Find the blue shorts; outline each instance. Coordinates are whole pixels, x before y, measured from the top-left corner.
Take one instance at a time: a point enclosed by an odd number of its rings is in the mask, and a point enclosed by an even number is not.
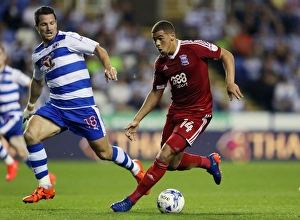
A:
[[[0,116],[0,134],[4,136],[7,141],[9,141],[12,136],[18,136],[23,135],[22,124],[23,120],[22,116],[22,112],[15,112],[17,113],[8,114]]]
[[[78,109],[60,109],[48,103],[38,109],[34,114],[39,115],[52,121],[60,127],[62,128],[62,132],[66,130],[70,130],[75,134],[85,138],[91,141],[99,139],[105,136],[106,132],[105,128],[104,123],[100,115],[99,109],[95,106],[82,108]]]

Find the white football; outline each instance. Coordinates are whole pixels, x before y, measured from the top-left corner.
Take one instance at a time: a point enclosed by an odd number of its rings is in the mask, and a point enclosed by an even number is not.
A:
[[[180,213],[183,209],[185,204],[185,200],[181,192],[175,189],[166,189],[160,193],[157,199],[157,206],[160,212],[163,213]]]

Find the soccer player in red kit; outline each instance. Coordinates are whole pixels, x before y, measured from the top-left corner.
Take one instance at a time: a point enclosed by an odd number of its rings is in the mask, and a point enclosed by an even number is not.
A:
[[[126,136],[131,140],[135,140],[135,135],[138,129],[140,121],[158,104],[168,83],[171,85],[172,101],[169,108],[162,134],[161,149],[158,153],[153,164],[147,171],[144,177],[137,187],[134,192],[124,199],[111,205],[111,209],[116,212],[128,212],[138,200],[161,179],[167,170],[188,170],[195,167],[204,168],[213,176],[215,183],[219,185],[222,179],[222,174],[220,168],[220,157],[218,153],[213,153],[208,156],[202,156],[191,154],[184,152],[186,147],[191,147],[198,136],[205,130],[212,118],[212,94],[210,89],[210,85],[208,69],[208,59],[221,59],[226,75],[225,79],[227,92],[231,101],[234,95],[238,100],[243,97],[238,85],[234,83],[234,77],[235,73],[234,64],[234,57],[230,52],[214,44],[201,40],[180,40],[176,38],[175,30],[171,22],[165,21],[159,21],[152,27],[152,37],[160,55],[155,62],[155,69],[152,89],[146,98],[142,106],[132,121],[126,128]]]

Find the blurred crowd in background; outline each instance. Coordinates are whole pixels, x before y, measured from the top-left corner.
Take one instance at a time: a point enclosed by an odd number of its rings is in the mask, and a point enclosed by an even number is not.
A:
[[[208,0],[196,0],[190,1],[182,19],[168,19],[175,25],[178,39],[203,39],[214,43],[229,50],[234,54],[236,63],[236,81],[240,86],[245,98],[241,101],[229,101],[225,90],[224,75],[219,61],[210,61],[210,72],[215,111],[262,111],[300,113],[300,0],[224,0],[225,7],[217,7],[216,1]],[[73,31],[97,41],[106,49],[110,55],[112,64],[118,71],[118,81],[106,84],[102,66],[95,57],[87,57],[87,65],[90,72],[95,95],[95,100],[102,112],[108,113],[137,110],[152,87],[153,64],[158,54],[151,38],[151,28],[154,23],[164,17],[155,18],[152,25],[145,26],[136,16],[134,4],[131,0],[106,0],[106,8],[99,13],[89,14],[75,4],[79,1],[39,0],[2,0],[0,11],[0,43],[4,45],[9,57],[8,64],[23,71],[31,77],[32,73],[31,53],[36,46],[40,44],[40,39],[34,27],[34,12],[40,5],[50,5],[56,10],[59,30],[66,31]],[[156,109],[163,110],[169,105],[169,92],[166,91],[165,97]],[[41,104],[49,99],[46,87],[40,100]],[[24,107],[27,100],[27,93],[23,92],[21,102]]]

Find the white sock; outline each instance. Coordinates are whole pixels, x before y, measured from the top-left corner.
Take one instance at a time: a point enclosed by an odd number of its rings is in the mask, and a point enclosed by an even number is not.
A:
[[[134,162],[134,166],[132,170],[130,170],[131,172],[134,176],[138,174],[140,170],[140,167],[135,163]]]
[[[7,165],[9,165],[13,164],[14,160],[9,154],[8,154],[6,158],[4,160]]]
[[[39,179],[39,186],[41,186],[45,188],[46,189],[48,189],[52,187],[52,185],[50,181],[49,175],[44,176],[43,178]]]
[[[0,158],[2,158],[6,164],[7,165],[11,165],[14,161],[14,159],[9,155],[7,150],[6,149],[2,144],[2,142],[0,138]]]

